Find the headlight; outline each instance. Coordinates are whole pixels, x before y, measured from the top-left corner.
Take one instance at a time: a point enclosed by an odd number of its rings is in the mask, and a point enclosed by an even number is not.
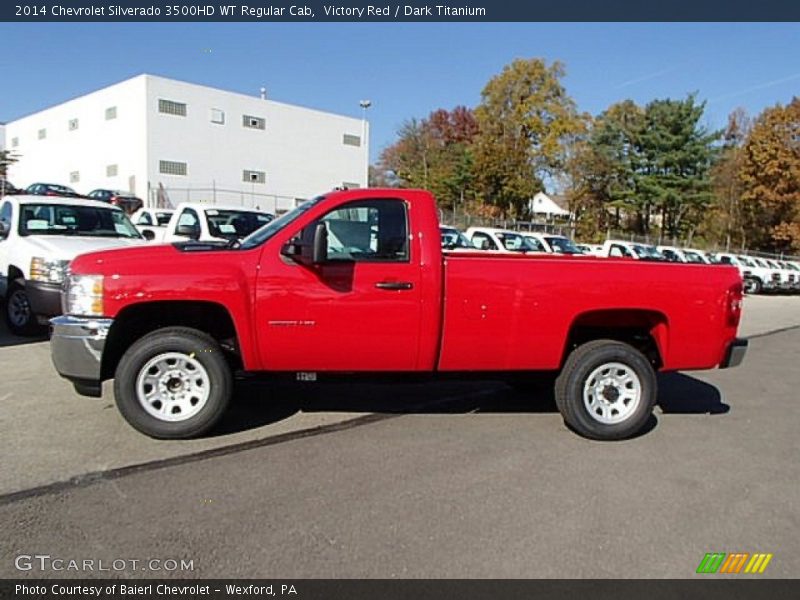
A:
[[[103,275],[80,275],[68,274],[62,293],[62,310],[64,314],[83,316],[103,316],[104,312],[103,297]]]
[[[51,260],[40,257],[32,257],[30,265],[30,280],[35,281],[57,284],[61,284],[64,280],[69,261],[65,260]]]

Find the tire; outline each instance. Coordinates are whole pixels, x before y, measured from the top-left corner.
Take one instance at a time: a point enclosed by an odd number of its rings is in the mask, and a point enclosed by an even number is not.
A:
[[[10,332],[18,336],[33,336],[43,332],[44,328],[39,325],[37,321],[36,316],[32,311],[31,305],[24,286],[19,280],[11,283],[8,288],[6,296],[4,310],[5,322]]]
[[[632,437],[641,431],[651,416],[657,395],[657,381],[653,367],[643,354],[628,344],[612,340],[595,340],[578,347],[569,356],[556,382],[555,389],[556,404],[566,424],[582,436],[596,440],[618,440]]]
[[[233,391],[233,379],[231,370],[217,343],[211,336],[194,329],[183,327],[170,327],[157,330],[137,340],[123,355],[116,369],[114,387],[115,400],[120,413],[131,426],[148,436],[159,439],[185,439],[199,436],[213,428],[225,412]]]
[[[743,284],[744,292],[748,294],[757,294],[761,293],[762,289],[762,285],[761,281],[757,278],[750,277],[752,278],[745,278]]]

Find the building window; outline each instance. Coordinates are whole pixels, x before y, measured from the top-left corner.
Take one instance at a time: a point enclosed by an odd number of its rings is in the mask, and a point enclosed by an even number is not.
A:
[[[105,120],[112,120],[117,118],[117,106],[113,106],[111,107],[106,108],[105,113]]]
[[[243,170],[243,182],[255,183],[264,184],[266,177],[265,172],[249,170]]]
[[[76,117],[75,119],[70,119],[68,122],[68,127],[69,131],[74,131],[78,129],[79,125],[79,121]]]
[[[73,171],[75,172],[71,172],[69,177],[70,179],[70,183],[78,183],[80,180],[80,175],[78,171]]]
[[[185,117],[187,114],[187,104],[164,99],[159,99],[158,104],[158,109],[160,113]]]
[[[353,182],[342,182],[342,187],[346,189],[356,189],[361,187],[359,183]]]
[[[118,165],[116,164],[106,165],[106,176],[109,177],[113,177],[117,176],[118,172]]]
[[[359,147],[361,146],[361,140],[360,136],[349,134],[343,134],[343,144],[348,145]]]
[[[187,163],[183,162],[160,160],[159,163],[159,172],[162,174],[183,176],[187,175]]]
[[[265,120],[264,118],[247,115],[243,115],[243,126],[249,128],[265,130]]]
[[[38,139],[43,140],[41,139],[46,139],[46,135],[47,135],[46,129],[39,129],[38,132]]]
[[[12,147],[18,147],[19,145],[19,139],[18,137],[14,137],[11,139],[11,143]]]
[[[217,124],[225,124],[225,112],[219,109],[213,108],[211,110],[211,122]]]

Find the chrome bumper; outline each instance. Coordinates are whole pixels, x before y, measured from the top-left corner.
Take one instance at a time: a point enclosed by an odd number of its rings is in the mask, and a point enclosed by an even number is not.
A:
[[[65,315],[51,319],[51,339],[50,344],[52,361],[58,373],[63,377],[70,380],[79,394],[97,397],[101,396],[101,376],[102,358],[106,337],[114,319],[74,317]]]
[[[740,365],[742,362],[746,353],[748,345],[748,340],[739,338],[737,338],[730,343],[725,353],[724,359],[720,364],[720,368],[732,368]]]

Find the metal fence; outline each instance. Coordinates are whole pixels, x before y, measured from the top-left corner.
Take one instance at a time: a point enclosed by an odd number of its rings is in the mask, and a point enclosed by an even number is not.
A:
[[[203,187],[190,187],[180,188],[159,186],[150,188],[147,201],[148,207],[159,208],[174,208],[181,202],[195,202],[213,204],[238,206],[246,208],[253,208],[274,214],[280,214],[293,208],[305,199],[258,192],[254,190],[241,189],[237,190],[233,189],[219,188],[213,185]]]
[[[464,231],[470,227],[492,227],[518,231],[526,231],[557,234],[572,238],[575,232],[574,225],[564,221],[541,219],[543,220],[520,220],[501,218],[476,216],[446,209],[439,209],[439,220],[444,225],[451,226]]]

